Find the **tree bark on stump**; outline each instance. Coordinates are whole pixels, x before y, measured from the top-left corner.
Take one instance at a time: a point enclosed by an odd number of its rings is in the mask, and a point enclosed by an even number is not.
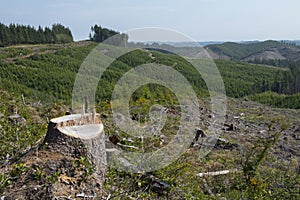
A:
[[[86,147],[82,140],[79,138],[72,137],[60,132],[57,128],[55,128],[57,124],[50,121],[48,125],[48,128],[47,133],[41,147],[46,149],[52,152],[57,152],[62,154],[68,156],[79,158],[85,156],[87,156],[88,152]]]
[[[52,152],[56,152],[68,156],[76,158],[86,157],[93,166],[95,175],[102,181],[104,178],[107,166],[106,156],[105,141],[105,137],[103,132],[98,133],[98,135],[91,139],[82,139],[77,137],[73,137],[69,135],[62,133],[57,127],[57,123],[50,121],[48,127],[47,133],[42,144],[40,148]]]

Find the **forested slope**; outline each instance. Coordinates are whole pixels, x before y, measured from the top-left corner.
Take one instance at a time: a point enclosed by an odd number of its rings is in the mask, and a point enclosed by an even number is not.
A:
[[[75,78],[81,64],[93,48],[96,47],[97,43],[87,42],[77,42],[77,43],[50,45],[35,45],[8,47],[0,49],[1,54],[0,68],[1,86],[5,89],[19,94],[23,94],[28,97],[45,101],[54,101],[58,100],[70,103],[71,95]],[[291,88],[293,82],[289,71],[274,67],[270,67],[237,62],[236,61],[214,60],[219,69],[225,84],[226,92],[229,97],[242,97],[268,91],[281,92]],[[166,54],[153,50],[151,54],[155,59],[150,58],[148,50],[137,50],[121,57],[110,66],[99,82],[100,87],[98,88],[97,99],[109,99],[114,85],[122,75],[133,67],[146,63],[152,62],[172,66],[186,77],[195,89],[199,96],[208,96],[205,83],[191,65],[182,58],[178,56],[170,54]],[[152,86],[151,95],[155,96],[157,92]],[[149,95],[143,94],[139,97],[143,97],[152,98]]]

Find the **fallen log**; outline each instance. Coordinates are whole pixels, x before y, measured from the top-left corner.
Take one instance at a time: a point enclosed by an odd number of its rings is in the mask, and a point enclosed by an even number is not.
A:
[[[208,176],[212,176],[223,175],[239,171],[236,169],[232,169],[234,170],[226,170],[211,172],[202,173],[198,173],[197,176],[201,177]]]

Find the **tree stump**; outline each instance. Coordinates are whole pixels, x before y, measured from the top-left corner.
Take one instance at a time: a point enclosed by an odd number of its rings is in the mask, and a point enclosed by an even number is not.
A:
[[[50,120],[47,133],[41,147],[45,148],[53,152],[58,152],[64,155],[73,157],[77,158],[86,157],[90,163],[95,167],[95,173],[104,175],[107,166],[106,159],[105,139],[103,131],[103,125],[100,119],[100,114],[93,114],[80,114],[68,115]]]
[[[22,156],[18,162],[8,167],[7,175],[11,174],[12,170],[16,174],[13,181],[10,186],[6,187],[1,197],[8,200],[13,199],[22,199],[26,200],[39,199],[57,199],[61,197],[75,199],[89,197],[95,199],[100,199],[100,197],[106,196],[105,191],[102,187],[106,170],[106,162],[105,139],[103,129],[103,125],[100,120],[100,114],[92,114],[70,115],[53,119],[49,122],[47,133],[41,145]]]

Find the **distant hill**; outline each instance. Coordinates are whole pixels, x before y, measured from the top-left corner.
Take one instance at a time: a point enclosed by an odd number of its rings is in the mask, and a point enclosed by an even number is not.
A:
[[[251,61],[260,60],[258,61],[267,60],[287,60],[296,61],[294,62],[300,61],[300,48],[296,46],[282,46],[278,47],[268,48],[252,54],[241,60],[246,61]]]
[[[204,47],[205,46],[211,45],[222,44],[226,42],[224,41],[201,41],[203,42],[198,42],[200,46]]]
[[[213,58],[218,59],[223,59],[243,61],[264,60],[262,59],[269,60],[285,60],[300,61],[300,47],[295,44],[297,43],[285,42],[281,42],[269,40],[263,42],[245,43],[241,43],[227,42],[222,44],[208,45],[205,48]]]

